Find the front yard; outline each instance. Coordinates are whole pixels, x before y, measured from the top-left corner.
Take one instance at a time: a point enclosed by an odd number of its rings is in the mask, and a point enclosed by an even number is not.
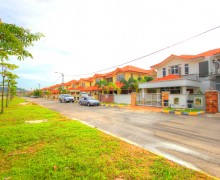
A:
[[[68,119],[53,111],[44,108],[32,103],[25,103],[23,99],[16,98],[11,104],[9,108],[5,109],[5,113],[0,116],[0,179],[9,179],[213,179],[206,175],[183,167],[156,155],[105,134],[96,129],[84,125],[79,122]],[[37,124],[24,123],[31,120],[44,120],[44,122]]]

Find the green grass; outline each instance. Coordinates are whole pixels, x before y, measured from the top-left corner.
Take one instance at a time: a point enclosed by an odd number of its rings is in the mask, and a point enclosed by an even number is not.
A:
[[[204,110],[194,109],[187,109],[189,108],[185,109],[181,109],[169,108],[164,108],[164,110],[176,111],[181,112],[200,112]]]
[[[84,125],[76,121],[70,120],[51,110],[46,109],[33,103],[29,103],[25,105],[21,105],[25,100],[17,98],[12,101],[9,108],[5,109],[5,113],[0,116],[0,179],[8,178],[15,179],[105,179],[115,179],[119,178],[124,179],[212,179],[205,175],[183,167],[151,153],[105,134],[96,129]],[[39,120],[47,118],[48,122],[37,124],[26,124],[25,121],[30,120]]]

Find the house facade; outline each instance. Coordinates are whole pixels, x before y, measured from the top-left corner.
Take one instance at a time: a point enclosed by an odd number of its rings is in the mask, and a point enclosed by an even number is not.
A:
[[[171,94],[185,94],[188,92],[191,94],[199,94],[203,93],[207,90],[216,90],[220,91],[220,48],[195,55],[181,55],[179,56],[175,55],[171,55],[167,58],[161,62],[152,66],[157,72],[157,78],[149,83],[140,83],[139,87],[142,91],[142,93],[146,93],[155,92],[160,93],[167,90]]]
[[[131,77],[135,78],[133,79],[143,78],[146,76],[153,77],[151,78],[156,78],[156,72],[154,69],[148,70],[129,65],[124,67],[120,68],[117,68],[113,71],[107,73],[101,74],[95,74],[91,77],[86,78],[82,78],[78,80],[72,80],[68,82],[64,83],[63,87],[66,90],[76,99],[80,99],[80,92],[85,92],[98,99],[98,94],[102,92],[102,90],[106,93],[111,93],[109,94],[117,93],[117,88],[122,88],[121,93],[128,93],[127,89],[122,89],[123,85],[121,82],[122,79],[128,80]],[[104,80],[108,83],[113,83],[117,87],[108,87],[106,86],[102,87],[98,87],[97,83]],[[59,94],[59,93],[58,89],[62,87],[61,83],[58,85],[52,86],[46,89],[53,92],[54,93]]]

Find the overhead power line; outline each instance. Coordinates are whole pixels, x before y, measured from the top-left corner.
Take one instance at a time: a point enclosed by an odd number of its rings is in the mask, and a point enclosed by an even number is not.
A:
[[[129,61],[107,68],[96,71],[83,74],[69,75],[65,75],[68,76],[84,76],[92,74],[94,74],[104,71],[119,67],[120,66],[125,65],[132,62],[137,61],[146,57],[153,55],[170,48],[176,46],[185,42],[193,39],[203,35],[207,33],[217,29],[220,28],[220,26],[216,26],[216,27],[210,29],[198,34],[183,40],[173,44],[160,49],[143,56],[139,57]]]
[[[47,84],[54,85],[54,83],[58,81],[60,79],[61,79],[62,76],[59,77],[59,78],[54,81],[50,83]]]

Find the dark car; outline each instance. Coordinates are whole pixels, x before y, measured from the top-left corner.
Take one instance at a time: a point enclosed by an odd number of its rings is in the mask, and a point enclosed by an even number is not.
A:
[[[74,102],[74,98],[69,94],[60,94],[59,96],[59,100],[62,104],[62,102],[66,103],[69,102]]]
[[[79,100],[79,104],[81,105],[94,106],[99,106],[100,105],[100,101],[99,101],[94,98],[90,96],[86,96],[84,97]]]

